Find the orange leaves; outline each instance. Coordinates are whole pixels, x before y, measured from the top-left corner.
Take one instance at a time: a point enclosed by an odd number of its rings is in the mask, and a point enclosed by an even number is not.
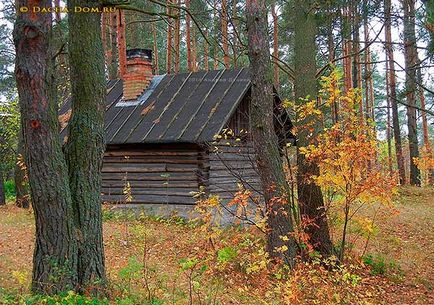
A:
[[[70,108],[65,114],[61,115],[58,117],[61,128],[62,129],[64,129],[67,125],[70,119],[72,110]]]
[[[373,158],[377,153],[377,140],[372,126],[365,124],[358,114],[358,105],[362,102],[360,92],[356,90],[349,90],[344,96],[339,88],[340,76],[338,72],[334,72],[328,77],[323,78],[323,88],[321,92],[327,95],[327,106],[334,102],[339,102],[341,111],[340,120],[329,128],[324,129],[323,133],[318,136],[316,144],[300,148],[300,153],[304,154],[307,159],[318,164],[320,169],[320,174],[314,177],[314,181],[323,188],[332,190],[344,198],[348,202],[371,202],[390,203],[393,189],[395,185],[394,180],[384,173],[381,169],[381,165],[373,162]],[[318,116],[319,108],[312,108],[312,103],[303,110],[311,112],[314,116]]]
[[[434,179],[431,176],[434,169],[434,156],[432,151],[430,147],[425,145],[421,150],[421,154],[419,158],[414,158],[414,162],[421,172],[422,176],[422,182],[425,186],[430,184],[430,179]]]

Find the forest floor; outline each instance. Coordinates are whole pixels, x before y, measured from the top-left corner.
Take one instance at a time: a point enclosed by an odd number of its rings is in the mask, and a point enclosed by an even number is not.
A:
[[[342,267],[324,268],[319,264],[301,264],[289,275],[266,271],[262,238],[255,230],[242,228],[208,229],[177,219],[159,219],[154,217],[115,213],[106,209],[104,213],[104,239],[107,270],[110,281],[110,298],[114,304],[335,304],[434,304],[434,188],[407,188],[400,189],[395,201],[396,214],[378,218],[376,233],[372,235],[366,250],[364,242],[354,242],[353,257]],[[10,204],[0,208],[0,304],[14,304],[29,294],[34,236],[33,216],[31,212],[17,208]],[[365,260],[356,259],[363,251]]]

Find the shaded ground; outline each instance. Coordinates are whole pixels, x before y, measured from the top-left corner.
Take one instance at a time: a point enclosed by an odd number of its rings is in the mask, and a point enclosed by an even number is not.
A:
[[[208,232],[175,219],[167,221],[143,216],[138,219],[105,211],[104,233],[107,268],[112,284],[113,299],[129,296],[137,301],[128,304],[146,304],[136,300],[156,298],[162,302],[153,304],[189,304],[191,299],[196,304],[434,304],[433,292],[434,284],[434,189],[405,188],[400,190],[396,203],[397,215],[381,217],[378,221],[379,227],[378,234],[372,238],[365,252],[372,255],[381,274],[375,275],[367,268],[353,267],[331,273],[311,266],[300,266],[289,281],[270,280],[270,274],[263,271],[261,258],[260,239],[256,233],[236,229]],[[9,293],[27,294],[31,271],[34,226],[32,213],[8,205],[0,208],[0,287]],[[364,243],[356,243],[355,253],[363,252]],[[236,258],[231,256],[231,249],[237,249]],[[0,304],[3,295],[0,289]]]

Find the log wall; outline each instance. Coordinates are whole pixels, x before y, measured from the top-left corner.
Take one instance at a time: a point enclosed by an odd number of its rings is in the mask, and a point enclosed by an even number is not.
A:
[[[252,190],[255,197],[261,193],[260,181],[255,164],[255,156],[252,145],[248,142],[236,147],[223,144],[214,145],[209,155],[209,164],[210,168],[209,175],[209,192],[216,195],[225,200],[229,200],[233,198],[235,193],[239,190],[238,184],[241,184],[246,189]]]
[[[197,192],[200,185],[204,184],[207,176],[203,150],[198,145],[184,144],[180,143],[172,145],[136,145],[108,146],[105,153],[102,174],[102,202],[119,203],[126,203],[124,191],[128,182],[131,187],[132,200],[127,203],[158,204],[172,204],[193,205],[195,202],[190,192]]]

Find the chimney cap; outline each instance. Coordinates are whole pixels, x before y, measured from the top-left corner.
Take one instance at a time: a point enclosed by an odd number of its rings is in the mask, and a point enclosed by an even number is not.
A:
[[[143,58],[149,61],[150,62],[152,62],[152,55],[153,51],[149,49],[146,49],[136,48],[134,49],[130,49],[126,51],[127,59],[138,58]]]

